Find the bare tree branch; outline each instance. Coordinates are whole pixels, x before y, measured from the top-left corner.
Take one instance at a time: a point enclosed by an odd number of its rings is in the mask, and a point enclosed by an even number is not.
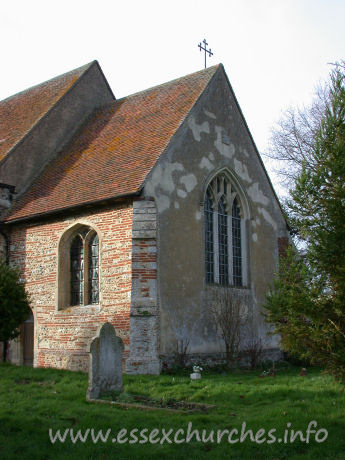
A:
[[[244,298],[231,288],[222,288],[220,287],[212,291],[210,302],[210,310],[219,333],[225,343],[226,360],[229,367],[233,365],[235,358],[237,357],[241,340],[241,331],[248,313],[248,309]]]
[[[271,130],[271,137],[267,151],[262,155],[273,162],[273,167],[275,172],[281,180],[282,185],[286,188],[290,188],[295,178],[302,169],[303,164],[308,164],[308,168],[314,171],[316,170],[318,153],[315,141],[316,133],[320,129],[322,120],[330,100],[330,87],[328,83],[320,84],[314,90],[314,98],[311,104],[306,107],[297,108],[289,107],[283,114],[281,118]]]

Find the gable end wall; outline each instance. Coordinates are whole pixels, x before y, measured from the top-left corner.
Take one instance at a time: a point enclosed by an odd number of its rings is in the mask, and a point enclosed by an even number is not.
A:
[[[73,134],[80,125],[93,110],[98,107],[114,100],[113,96],[97,64],[93,64],[80,78],[77,82],[10,152],[0,164],[0,181],[16,187],[16,193],[20,194],[31,184],[34,179],[51,159],[55,156],[59,149],[70,140]]]
[[[224,345],[218,334],[206,299],[208,290],[205,281],[205,261],[203,200],[207,183],[216,172],[226,168],[241,186],[249,203],[249,217],[245,223],[248,276],[248,282],[243,291],[248,301],[248,307],[254,311],[255,332],[265,340],[265,347],[269,349],[277,346],[276,340],[266,336],[267,329],[261,314],[261,306],[277,265],[278,255],[278,238],[287,236],[286,223],[248,131],[222,68],[217,72],[153,169],[145,184],[144,193],[147,197],[153,197],[157,205],[158,280],[158,296],[160,300],[160,319],[161,353],[167,359],[175,354],[178,345],[189,340],[188,352],[196,356],[217,355],[224,350]]]

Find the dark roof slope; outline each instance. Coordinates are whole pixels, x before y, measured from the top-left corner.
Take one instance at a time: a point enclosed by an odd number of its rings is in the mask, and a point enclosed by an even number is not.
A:
[[[69,89],[93,63],[93,62],[57,77],[12,96],[0,102],[0,161],[4,159],[9,152],[33,127],[49,110]]]
[[[6,220],[11,221],[119,196],[137,192],[174,134],[205,88],[219,67],[215,66],[124,98],[94,111],[89,119],[76,134],[73,139],[45,169],[35,182],[15,204]]]

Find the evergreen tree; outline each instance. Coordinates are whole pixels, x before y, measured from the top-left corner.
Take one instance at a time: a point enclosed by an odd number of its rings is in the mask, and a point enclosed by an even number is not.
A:
[[[5,362],[7,343],[7,341],[18,336],[19,332],[18,326],[26,320],[30,313],[29,300],[23,284],[19,282],[19,275],[17,270],[7,265],[4,261],[0,261],[0,341],[3,341],[3,359]]]
[[[301,357],[309,357],[315,362],[322,363],[330,373],[345,383],[345,79],[344,66],[338,64],[330,74],[329,91],[319,126],[311,140],[312,146],[308,153],[312,158],[302,162],[301,168],[297,172],[287,205],[290,221],[299,238],[305,245],[305,256],[303,261],[290,251],[286,260],[281,262],[280,272],[267,298],[267,320],[275,325],[275,331],[281,334],[283,348]]]

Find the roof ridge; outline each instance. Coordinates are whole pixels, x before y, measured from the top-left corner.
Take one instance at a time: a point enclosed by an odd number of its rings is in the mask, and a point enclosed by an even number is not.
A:
[[[115,100],[94,109],[85,125],[78,130],[60,152],[41,172],[34,184],[29,187],[7,216],[6,221],[12,222],[20,218],[29,218],[58,210],[74,204],[83,205],[90,202],[90,198],[105,201],[119,195],[123,196],[133,192],[139,192],[148,176],[202,95],[212,83],[223,66],[219,64],[155,86],[123,98]],[[87,171],[88,180],[81,179]],[[156,91],[158,97],[151,97]]]
[[[34,128],[40,124],[40,123],[47,115],[71,90],[89,70],[93,65],[99,65],[97,60],[95,60],[83,66],[82,66],[34,86],[31,87],[21,92],[17,93],[2,101],[0,101],[0,108],[3,102],[4,105],[9,102],[20,95],[24,95],[29,93],[29,91],[33,91],[50,83],[61,80],[67,76],[72,78],[73,74],[78,75],[76,79],[58,98],[47,110],[43,111],[24,134],[8,149],[4,156],[0,157],[0,164],[4,162],[15,149],[19,145],[20,145],[27,136]]]
[[[117,99],[117,101],[121,101],[122,99],[126,99],[132,97],[151,91],[154,89],[157,89],[185,79],[188,78],[192,78],[192,77],[197,75],[198,74],[206,73],[210,73],[210,79],[215,73],[218,69],[219,67],[224,66],[220,63],[213,66],[188,74],[185,75],[181,77],[175,78],[167,82],[162,83],[131,94],[122,97]]]
[[[9,96],[6,98],[1,100],[0,103],[7,102],[11,99],[32,90],[40,87],[41,86],[54,81],[62,78],[74,73],[76,73],[82,69],[83,69],[81,73],[79,78],[93,65],[99,61],[95,60],[94,60],[84,65],[63,73],[59,75],[39,83],[31,86],[27,88]]]

